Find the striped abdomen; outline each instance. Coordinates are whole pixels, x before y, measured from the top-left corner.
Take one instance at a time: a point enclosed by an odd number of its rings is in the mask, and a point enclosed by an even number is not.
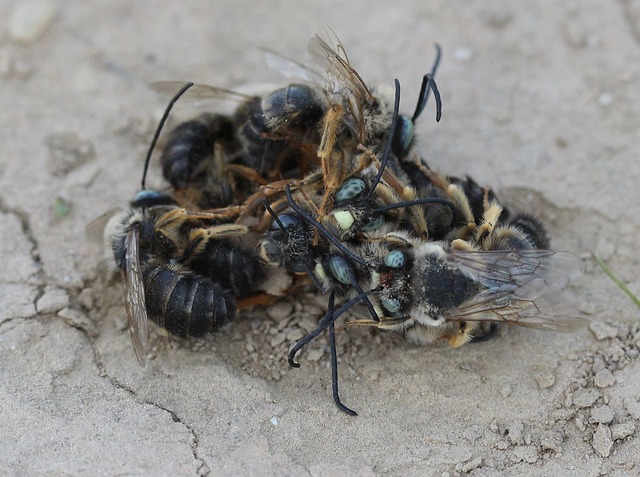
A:
[[[221,285],[207,278],[193,273],[187,270],[173,268],[169,265],[154,265],[144,270],[145,296],[148,317],[153,321],[171,333],[178,336],[200,336],[218,329],[232,319],[236,310],[235,300]]]

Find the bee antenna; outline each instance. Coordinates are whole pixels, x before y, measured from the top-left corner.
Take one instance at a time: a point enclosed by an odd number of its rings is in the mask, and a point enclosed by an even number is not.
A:
[[[359,301],[379,291],[376,288],[365,292],[364,291],[352,298],[344,304],[336,311],[334,311],[335,290],[332,290],[329,296],[329,300],[327,312],[323,318],[321,319],[316,328],[301,339],[293,346],[288,355],[288,363],[290,367],[299,368],[300,364],[295,361],[295,354],[308,344],[327,328],[329,324],[329,321],[334,321],[338,318],[345,312]]]
[[[190,82],[187,83],[176,93],[167,106],[155,132],[146,157],[141,184],[142,189],[145,190],[146,177],[148,168],[153,151],[154,150],[158,139],[164,125],[173,106],[182,95],[195,84]]]
[[[267,211],[269,213],[279,226],[282,231],[289,237],[289,233],[285,228],[283,224],[277,215],[270,206],[266,198],[262,198],[262,201],[263,205]]]
[[[415,111],[412,117],[412,122],[415,123],[425,107],[427,103],[430,91],[433,90],[436,101],[436,110],[437,108],[436,120],[440,121],[442,105],[440,95],[435,84],[434,78],[440,63],[441,57],[441,49],[440,45],[436,43],[435,45],[436,51],[436,56],[430,73],[423,76],[423,80]]]
[[[439,197],[431,197],[427,198],[421,198],[410,201],[401,202],[380,207],[376,208],[371,211],[373,214],[382,212],[398,208],[407,207],[424,204],[436,203],[443,204],[449,207],[453,214],[452,221],[452,226],[457,222],[458,218],[458,214],[456,209],[453,203],[448,199],[443,198]]]
[[[285,189],[285,193],[289,204],[293,209],[296,212],[310,224],[317,229],[343,253],[352,260],[368,268],[369,265],[366,261],[349,250],[341,243],[337,237],[328,230],[320,223],[316,220],[307,212],[298,205],[293,198],[291,192],[290,185],[286,185]]]
[[[318,325],[317,328],[297,342],[291,350],[288,357],[289,366],[297,368],[301,365],[294,361],[295,354],[302,348],[318,336],[323,331],[328,328],[329,332],[331,368],[332,376],[332,394],[335,405],[342,411],[351,416],[357,416],[357,412],[349,408],[342,403],[339,397],[337,355],[335,335],[335,320],[357,302],[378,291],[375,289],[360,293],[343,305],[337,310],[335,310],[335,291],[332,291],[329,297],[327,311],[325,315]]]
[[[390,128],[390,132],[384,151],[379,170],[372,184],[365,200],[368,201],[371,197],[377,185],[380,181],[387,163],[390,157],[394,134],[393,133],[396,129],[397,121],[398,121],[400,97],[400,83],[398,79],[394,79],[395,89],[394,107],[392,116],[392,120]]]

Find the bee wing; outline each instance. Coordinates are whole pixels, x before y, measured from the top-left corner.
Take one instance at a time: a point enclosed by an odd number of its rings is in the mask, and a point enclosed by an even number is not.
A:
[[[192,102],[198,102],[212,100],[223,101],[244,102],[253,96],[220,87],[211,86],[202,84],[195,84],[181,97],[181,101]],[[151,89],[161,94],[169,96],[175,95],[175,92],[185,85],[185,82],[175,81],[158,81],[150,84]]]
[[[329,30],[326,36],[326,40],[317,35],[310,40],[308,47],[309,56],[310,60],[321,67],[325,73],[325,90],[328,95],[338,96],[340,103],[347,108],[351,116],[346,122],[354,131],[360,140],[364,142],[365,134],[365,120],[363,113],[367,104],[374,104],[376,101],[363,79],[356,70],[352,68],[344,48],[333,31]]]
[[[88,240],[95,243],[102,243],[104,231],[108,222],[120,209],[116,207],[109,210],[102,214],[98,217],[89,223],[85,228],[85,235]]]
[[[128,319],[130,335],[135,353],[140,365],[145,366],[146,356],[146,349],[148,341],[147,314],[145,299],[144,281],[139,258],[138,239],[139,231],[133,227],[125,236],[126,260],[125,291],[125,301]]]
[[[350,92],[357,100],[357,105],[366,100],[373,100],[372,96],[367,86],[355,69],[351,67],[346,51],[340,41],[332,30],[328,30],[324,37],[317,35],[310,40],[308,46],[308,51],[310,60],[321,68],[333,89],[332,93],[343,93],[345,89]]]
[[[282,55],[272,50],[266,48],[262,48],[266,64],[271,68],[278,71],[286,77],[289,78],[297,79],[308,82],[323,84],[326,80],[323,75],[315,68],[311,65],[306,65]]]
[[[579,257],[569,253],[550,250],[529,249],[523,250],[480,251],[476,252],[454,251],[449,252],[449,259],[465,273],[484,288],[474,297],[464,302],[446,317],[452,321],[483,321],[508,322],[523,326],[561,331],[566,330],[585,320],[567,313],[567,303],[561,299],[560,293],[570,280],[578,274],[582,267],[582,263]]]

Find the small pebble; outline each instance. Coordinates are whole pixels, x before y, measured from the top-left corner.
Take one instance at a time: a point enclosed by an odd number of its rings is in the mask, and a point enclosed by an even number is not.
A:
[[[460,467],[460,471],[463,473],[468,473],[480,467],[482,463],[482,458],[478,457],[477,457],[465,463]]]
[[[606,367],[604,361],[601,356],[596,356],[594,359],[592,367],[592,372],[595,374],[605,369],[606,369]]]
[[[285,341],[286,337],[284,333],[278,333],[271,339],[270,343],[271,347],[276,347],[283,343]]]
[[[594,382],[597,387],[602,388],[609,387],[615,383],[615,378],[611,372],[611,371],[605,368],[601,370],[595,375]]]
[[[636,420],[640,420],[640,404],[639,400],[629,397],[624,399],[624,405],[626,410],[632,418]]]
[[[607,424],[612,422],[614,418],[614,412],[612,408],[606,405],[604,405],[599,407],[595,407],[591,409],[591,418],[592,422],[603,424]]]
[[[38,313],[46,314],[49,313],[55,313],[69,305],[69,298],[68,294],[64,289],[56,288],[50,288],[48,287],[36,303],[36,309]]]
[[[522,445],[514,448],[512,457],[512,461],[517,462],[526,462],[531,464],[535,463],[538,459],[538,453],[537,449],[535,445]]]
[[[523,436],[524,426],[522,422],[518,421],[514,421],[506,429],[508,436],[509,441],[513,444],[518,444],[523,442]]]
[[[555,382],[555,377],[554,373],[550,370],[542,371],[535,375],[535,379],[540,389],[547,389],[553,386]]]
[[[89,310],[93,308],[95,300],[94,299],[94,292],[93,288],[84,288],[80,293],[78,297],[79,302],[84,309]]]
[[[500,388],[499,392],[502,397],[505,398],[509,397],[512,393],[512,389],[511,385],[507,384],[505,384]]]
[[[625,350],[620,346],[616,344],[612,346],[606,351],[606,355],[610,357],[612,361],[617,362],[626,355]]]
[[[551,450],[559,454],[562,450],[562,446],[564,439],[561,433],[556,431],[546,431],[542,436],[540,442],[542,450]]]
[[[608,338],[612,338],[616,337],[617,333],[617,329],[605,323],[594,321],[590,325],[590,329],[595,336],[597,340],[601,341]]]
[[[50,0],[23,0],[18,2],[11,14],[9,22],[9,33],[12,40],[19,43],[28,44],[32,44],[41,38],[54,21],[58,13],[54,2]]]
[[[633,435],[635,431],[635,423],[631,421],[627,422],[610,426],[612,440],[619,440]]]
[[[273,416],[270,420],[271,423],[275,426],[279,425],[278,424],[278,418],[275,416]]]
[[[313,362],[317,361],[321,359],[325,352],[323,348],[315,348],[317,349],[312,349],[308,351],[306,357],[307,361],[311,361]]]
[[[586,302],[581,302],[579,305],[579,311],[589,316],[594,314],[596,310],[595,304],[594,303],[589,301],[584,301]]]
[[[608,457],[610,453],[613,443],[611,430],[607,426],[603,424],[599,424],[598,427],[593,436],[592,446],[597,453],[602,457]]]
[[[275,304],[271,306],[267,309],[267,313],[269,317],[278,322],[283,320],[289,317],[293,310],[293,305],[288,302],[283,301]]]
[[[287,340],[295,342],[299,341],[304,335],[301,329],[299,328],[293,328],[289,330],[285,333],[285,335]]]
[[[58,312],[58,316],[64,319],[65,322],[71,326],[83,330],[92,336],[97,336],[97,330],[94,324],[83,312],[68,307],[64,308]]]
[[[599,396],[599,393],[593,389],[589,389],[581,388],[576,390],[573,396],[573,404],[578,408],[584,408],[589,407],[595,403]]]

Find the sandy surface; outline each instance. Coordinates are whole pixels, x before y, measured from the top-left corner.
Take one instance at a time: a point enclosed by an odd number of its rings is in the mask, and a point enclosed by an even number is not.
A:
[[[638,294],[640,146],[640,4],[639,0],[563,2],[536,0],[521,2],[410,1],[368,2],[366,10],[331,0],[311,6],[306,2],[154,2],[6,1],[0,2],[0,258],[0,475],[416,475],[622,476],[640,474],[640,329],[638,308],[586,257],[584,274],[570,296],[576,310],[593,320],[591,325],[568,335],[514,328],[495,340],[454,350],[444,346],[418,348],[393,335],[362,331],[339,336],[342,399],[361,413],[356,419],[338,412],[331,401],[326,340],[319,339],[300,357],[302,369],[288,369],[285,352],[322,314],[323,301],[304,298],[240,316],[235,324],[207,339],[178,341],[154,332],[152,360],[144,370],[137,364],[127,335],[121,285],[100,269],[101,248],[85,239],[84,226],[112,206],[124,205],[138,189],[144,152],[166,100],[148,90],[149,82],[166,79],[189,80],[233,88],[250,83],[287,81],[265,67],[259,47],[269,47],[295,59],[303,57],[308,40],[321,24],[331,24],[346,46],[353,64],[367,80],[402,81],[404,111],[412,111],[422,75],[430,66],[436,41],[445,51],[438,79],[444,102],[444,118],[438,125],[426,113],[419,123],[420,150],[434,167],[449,174],[467,174],[495,188],[503,199],[540,215],[550,228],[554,247],[588,257],[595,251]],[[150,184],[160,184],[160,169],[153,167]],[[186,118],[194,112],[183,104],[176,114]]]

